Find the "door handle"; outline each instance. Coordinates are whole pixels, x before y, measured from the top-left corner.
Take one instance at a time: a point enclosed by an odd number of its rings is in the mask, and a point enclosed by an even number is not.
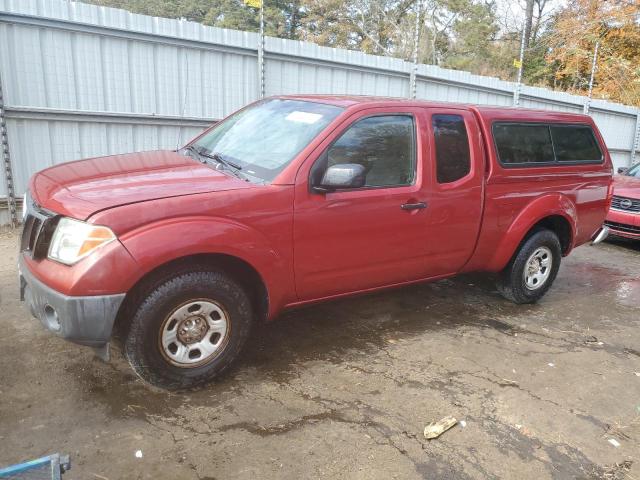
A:
[[[409,211],[410,210],[414,210],[425,209],[427,206],[425,202],[418,202],[414,203],[406,203],[401,205],[401,209]]]

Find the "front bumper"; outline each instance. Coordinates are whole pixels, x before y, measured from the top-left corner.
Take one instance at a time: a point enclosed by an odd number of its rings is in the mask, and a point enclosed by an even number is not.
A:
[[[608,227],[609,225],[611,235],[636,240],[640,240],[640,229],[636,228],[637,229],[632,230],[629,225],[625,224],[613,223],[607,223]]]
[[[49,287],[37,279],[29,270],[21,256],[19,261],[20,297],[28,306],[32,315],[36,318],[50,331],[72,342],[106,350],[118,311],[126,295],[124,294],[93,296],[67,296]]]
[[[611,208],[608,213],[605,223],[610,229],[612,234],[618,236],[637,240],[640,239],[640,213],[627,211]]]

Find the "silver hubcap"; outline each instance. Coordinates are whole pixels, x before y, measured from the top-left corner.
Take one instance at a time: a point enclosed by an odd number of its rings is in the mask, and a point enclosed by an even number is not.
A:
[[[228,315],[221,306],[210,300],[201,299],[191,301],[181,305],[165,318],[162,327],[160,339],[160,349],[164,357],[172,364],[181,367],[197,367],[211,360],[225,348],[229,330],[229,324]]]
[[[527,288],[531,290],[535,290],[543,286],[549,277],[551,272],[553,257],[551,250],[546,247],[538,247],[526,262],[524,273],[524,278]]]

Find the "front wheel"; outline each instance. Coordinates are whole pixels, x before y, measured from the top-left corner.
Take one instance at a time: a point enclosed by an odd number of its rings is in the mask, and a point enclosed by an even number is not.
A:
[[[245,291],[233,280],[223,273],[214,271],[190,271],[177,274],[156,287],[140,302],[131,321],[124,345],[124,353],[135,372],[143,379],[156,386],[170,389],[195,387],[211,380],[228,368],[237,357],[249,334],[252,323],[251,303]]]
[[[506,298],[518,304],[534,303],[542,297],[551,286],[559,270],[562,254],[560,242],[556,234],[548,229],[541,229],[529,236],[521,246],[505,269],[500,274],[497,285],[499,292]]]

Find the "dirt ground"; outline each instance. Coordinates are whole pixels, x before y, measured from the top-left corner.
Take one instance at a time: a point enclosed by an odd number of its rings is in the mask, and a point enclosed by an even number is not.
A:
[[[537,306],[515,306],[500,298],[488,278],[475,275],[340,301],[289,312],[276,322],[257,328],[239,365],[217,383],[196,392],[171,394],[149,387],[136,378],[116,350],[112,363],[102,363],[87,349],[70,344],[45,332],[18,301],[16,262],[17,232],[5,232],[0,238],[0,466],[56,452],[71,454],[73,468],[63,479],[149,479],[314,478],[375,479],[595,478],[640,480],[640,245],[621,242],[579,248],[565,260],[553,289]],[[431,442],[423,438],[424,425],[448,415],[464,421]]]

